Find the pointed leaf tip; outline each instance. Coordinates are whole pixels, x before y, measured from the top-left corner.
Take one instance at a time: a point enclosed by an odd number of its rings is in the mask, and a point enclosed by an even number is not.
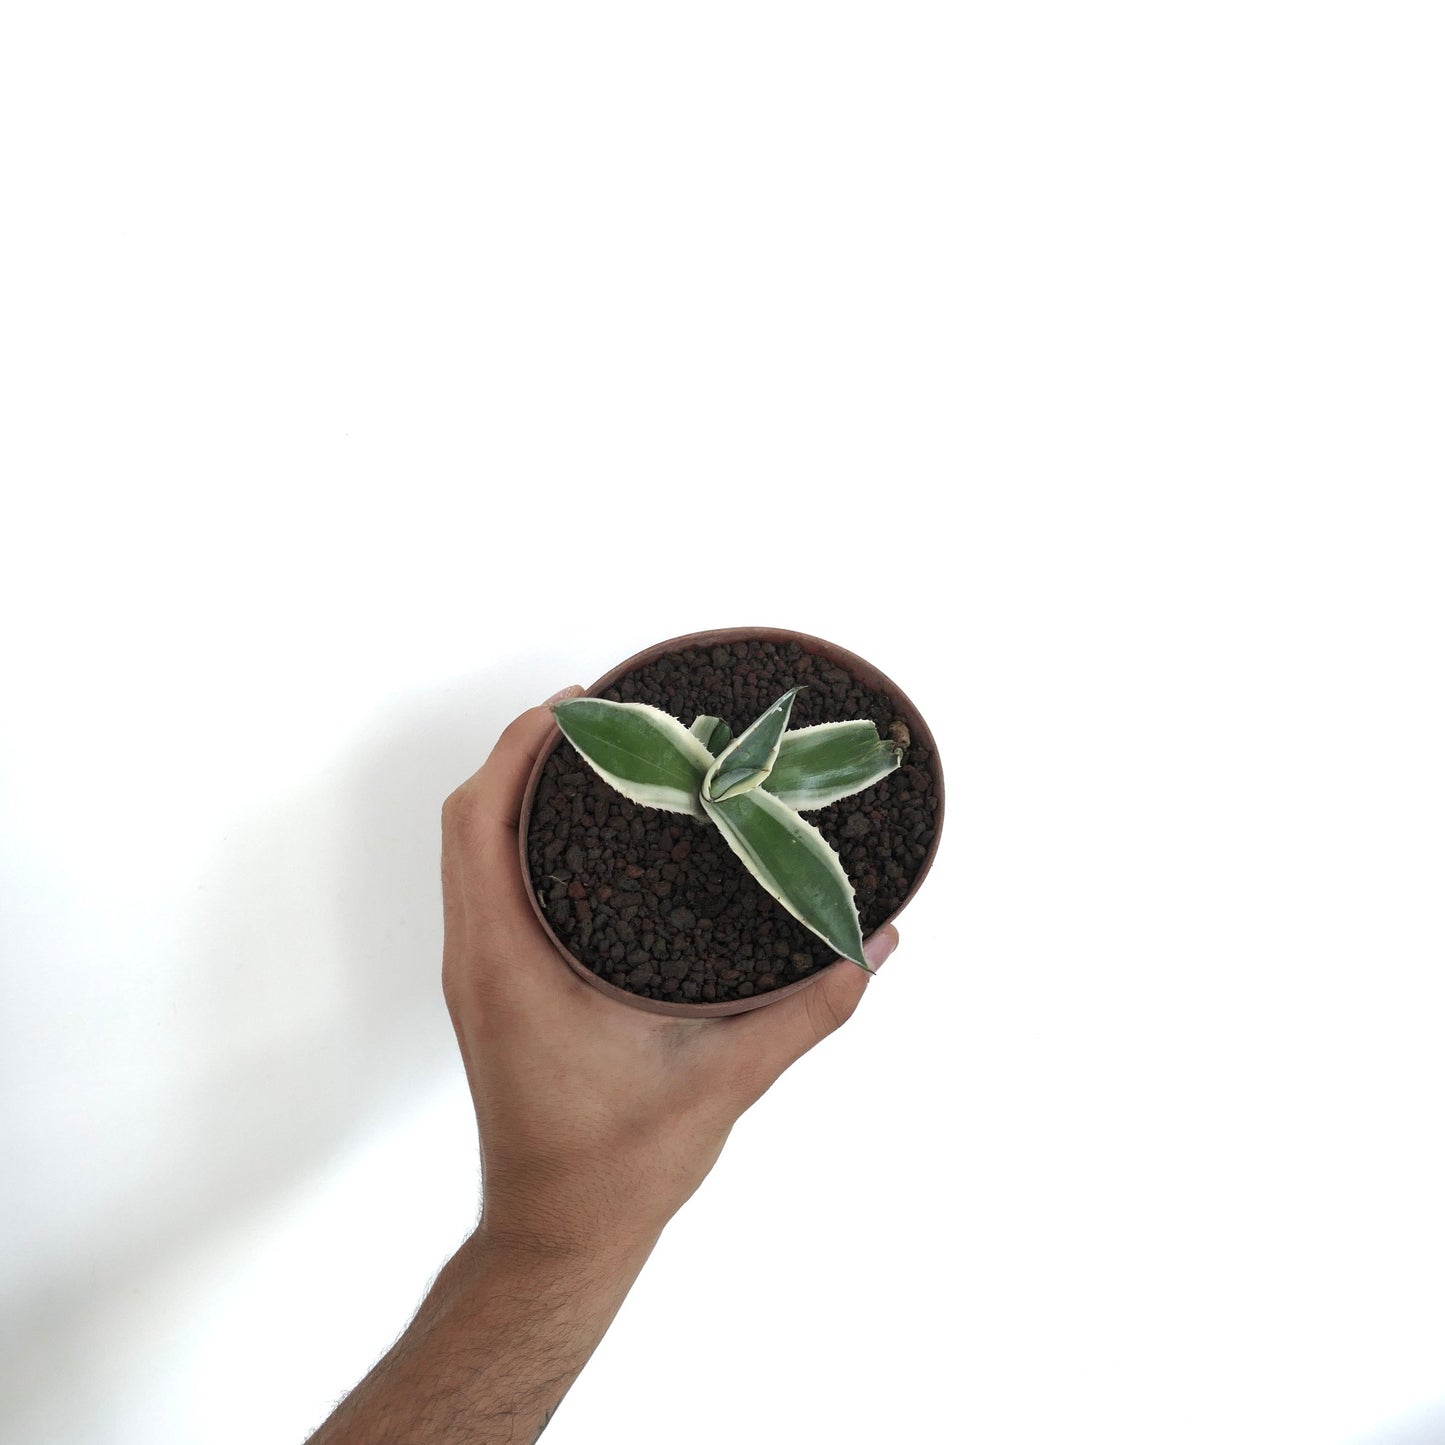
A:
[[[797,686],[786,692],[720,753],[710,769],[703,785],[703,794],[709,801],[718,802],[748,792],[763,783],[775,763],[790,718],[794,700],[803,687]]]
[[[837,855],[820,832],[779,799],[763,789],[756,788],[715,803],[703,796],[702,807],[750,873],[784,908],[843,957],[867,969],[853,888]]]

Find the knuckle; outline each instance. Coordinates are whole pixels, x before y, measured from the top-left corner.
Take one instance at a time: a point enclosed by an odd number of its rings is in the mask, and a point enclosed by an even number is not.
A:
[[[458,977],[456,967],[448,961],[443,965],[441,981],[442,994],[449,1013],[454,1020],[457,1016],[459,1006],[462,1001],[461,981]]]
[[[536,708],[519,715],[506,725],[499,736],[498,747],[512,748],[530,738],[536,726]]]
[[[442,805],[441,816],[443,831],[463,838],[471,836],[476,832],[480,814],[475,794],[463,784],[446,797]]]
[[[488,994],[489,969],[479,965],[474,956],[459,950],[454,954],[444,957],[441,984],[442,995],[449,1014],[455,1024],[465,1019],[474,1019]]]

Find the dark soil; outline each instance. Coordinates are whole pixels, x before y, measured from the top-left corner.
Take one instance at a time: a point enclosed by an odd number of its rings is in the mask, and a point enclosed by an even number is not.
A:
[[[557,936],[593,973],[632,993],[673,1002],[728,1001],[785,986],[835,961],[836,953],[786,912],[748,873],[710,823],[638,806],[616,794],[563,740],[547,759],[538,782],[529,829],[528,860],[532,884]],[[601,695],[614,701],[650,703],[690,725],[698,714],[718,715],[738,733],[790,687],[805,684],[793,707],[791,727],[858,718],[872,719],[882,735],[906,739],[908,722],[888,697],[795,643],[750,642],[676,651],[630,673]],[[899,769],[868,790],[806,815],[836,849],[854,889],[865,938],[896,910],[917,876],[933,838],[937,808],[927,750],[912,742]]]

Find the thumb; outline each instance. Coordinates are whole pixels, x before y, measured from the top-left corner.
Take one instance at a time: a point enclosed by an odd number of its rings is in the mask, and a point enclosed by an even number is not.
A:
[[[739,1035],[738,1046],[746,1052],[751,1051],[765,1089],[793,1063],[850,1018],[866,990],[871,974],[856,966],[830,969],[797,993],[775,1005],[758,1008],[736,1019],[734,1026]],[[898,932],[891,924],[883,926],[864,943],[864,956],[873,968],[878,969],[898,944]]]

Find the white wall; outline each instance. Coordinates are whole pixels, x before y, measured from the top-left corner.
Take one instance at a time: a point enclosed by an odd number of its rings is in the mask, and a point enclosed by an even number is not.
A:
[[[933,721],[949,773],[950,819],[934,877],[902,921],[903,945],[856,1019],[741,1122],[715,1175],[679,1218],[548,1435],[549,1442],[798,1440],[1420,1445],[1445,1434],[1442,984],[1441,365],[1440,35],[1433,6],[555,7],[189,6],[13,6],[0,24],[3,687],[0,1152],[5,1165],[0,1437],[35,1444],[299,1441],[398,1332],[475,1209],[472,1120],[439,993],[438,807],[516,711],[660,638],[706,625],[783,624],[842,641],[891,673]]]

